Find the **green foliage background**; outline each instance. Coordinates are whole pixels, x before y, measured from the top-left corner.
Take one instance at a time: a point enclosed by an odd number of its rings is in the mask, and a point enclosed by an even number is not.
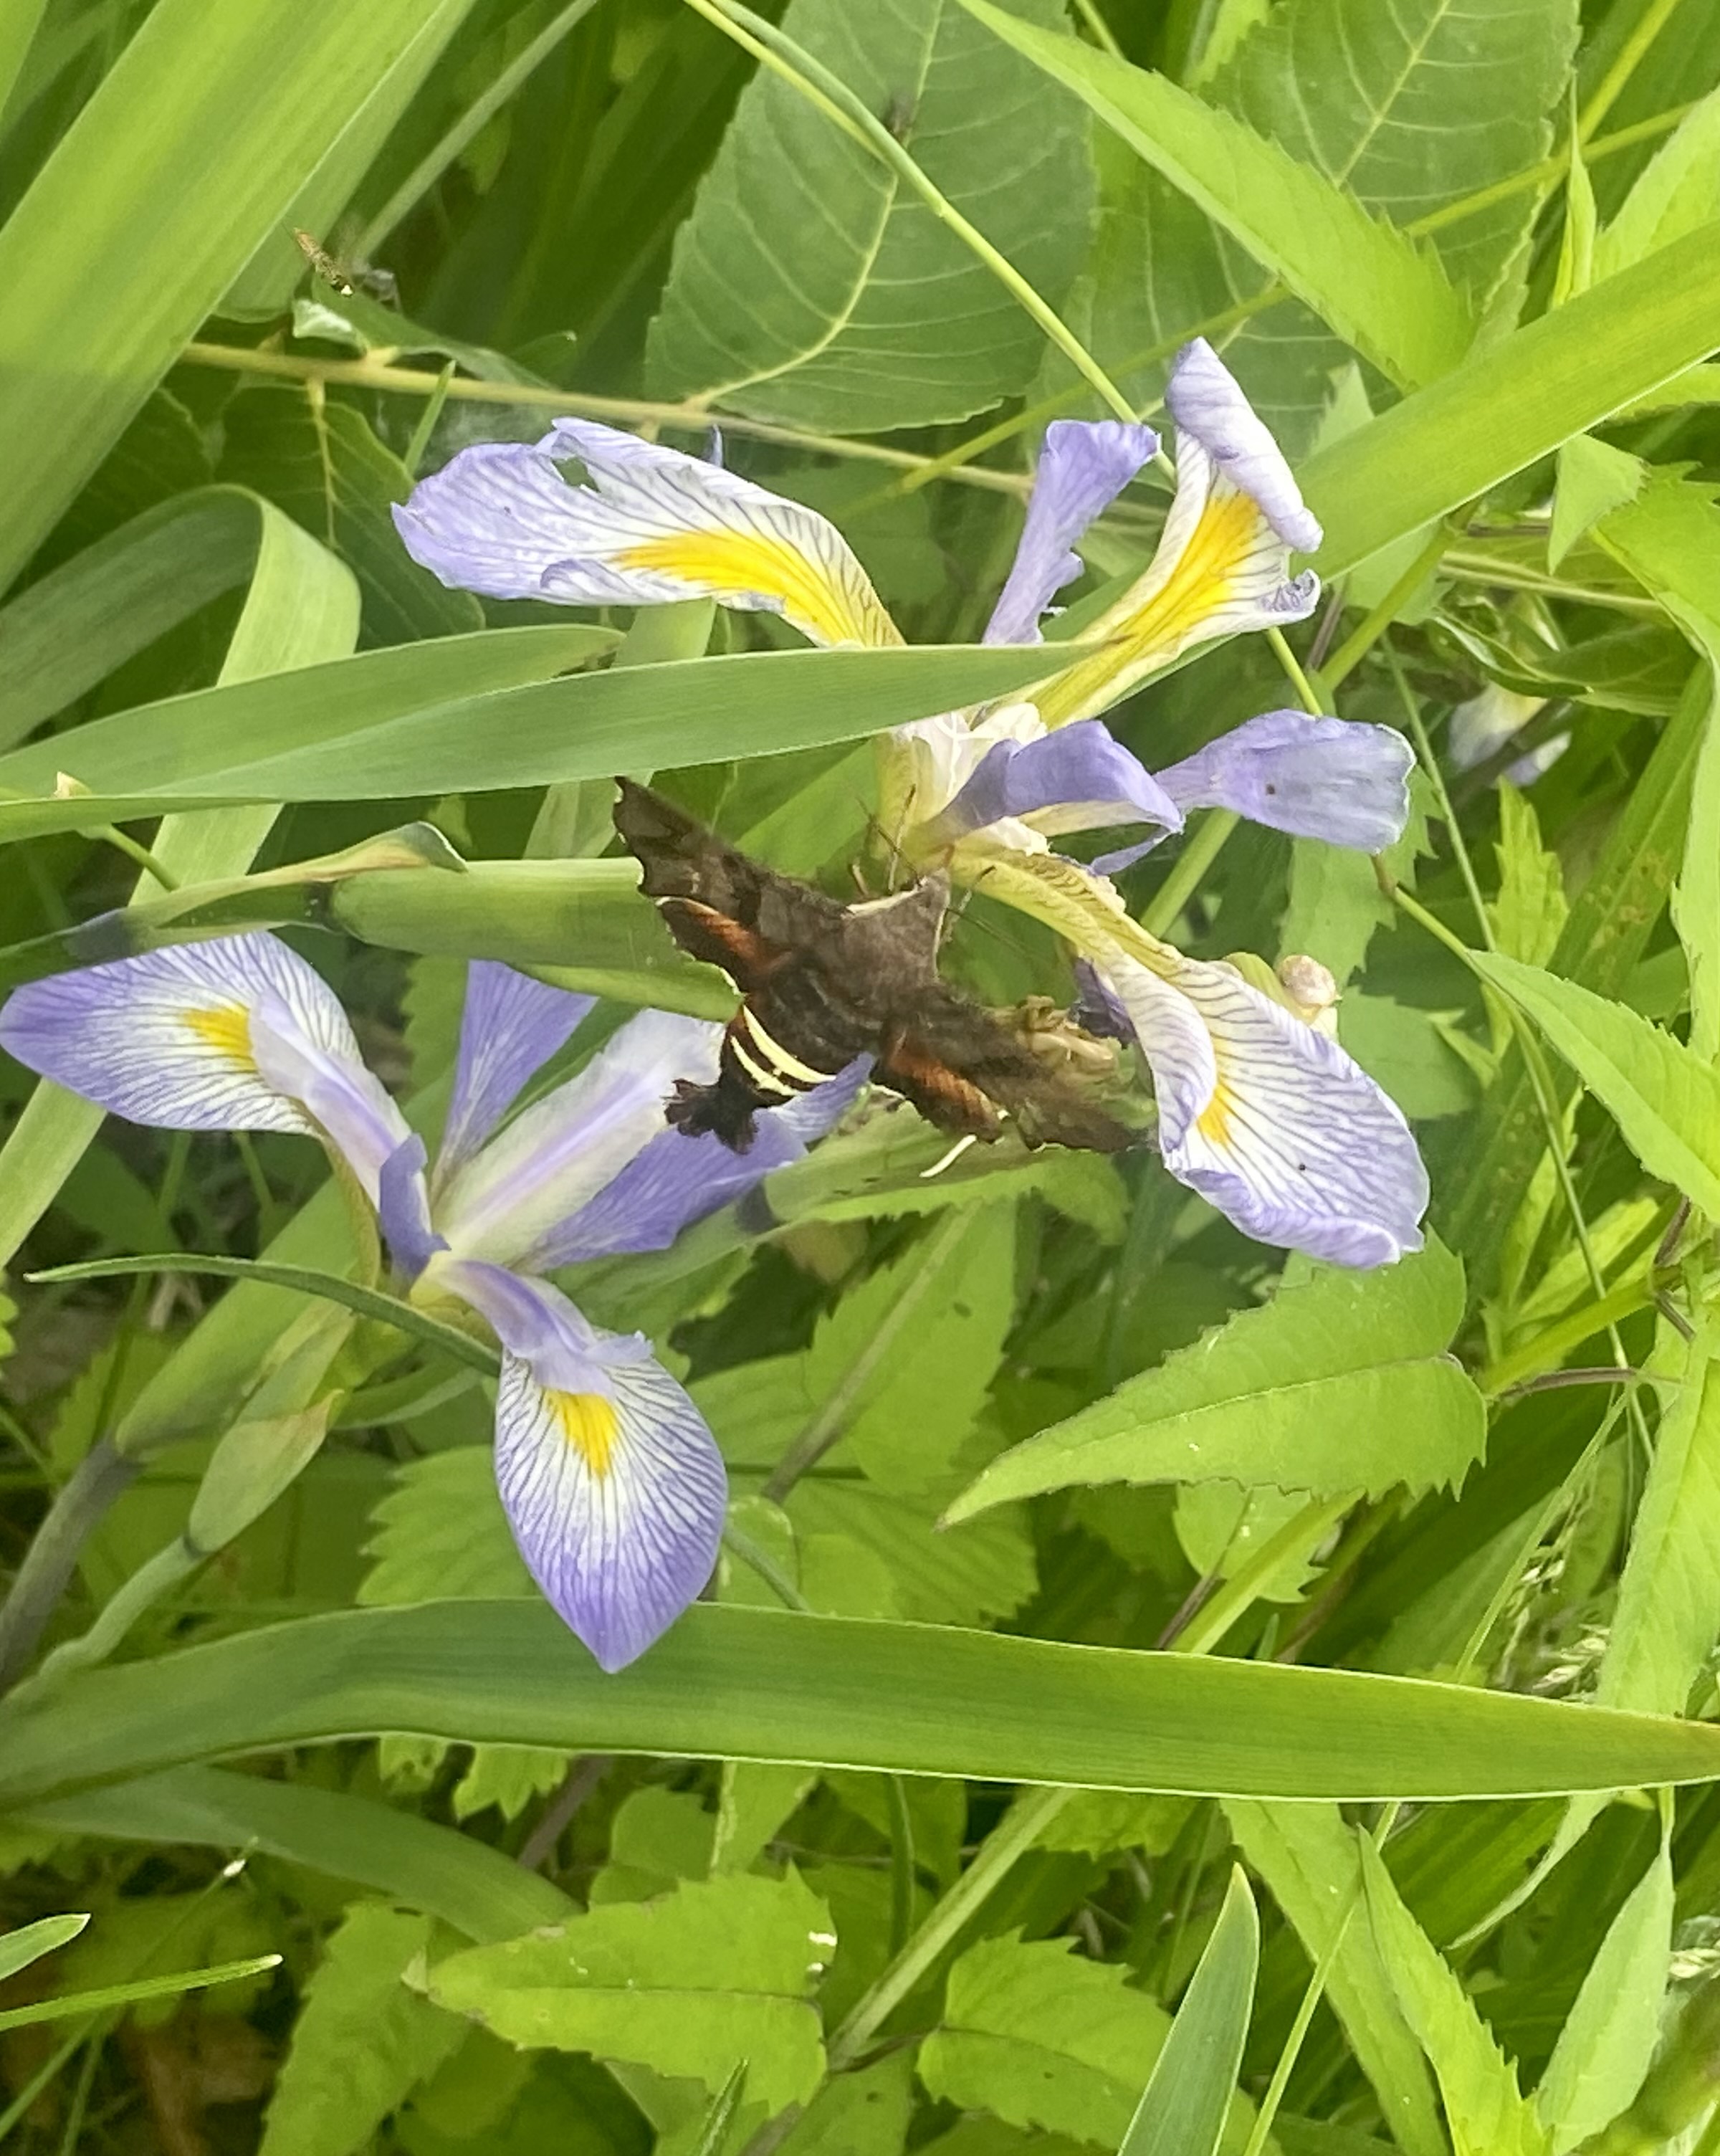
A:
[[[720,1214],[664,1255],[580,1268],[581,1306],[665,1343],[728,1455],[736,1502],[716,1592],[624,1677],[603,1678],[530,1589],[493,1492],[486,1354],[372,1295],[314,1147],[140,1132],[0,1067],[0,2140],[22,2150],[346,2156],[1507,2156],[1718,2148],[1720,1356],[1720,5],[1707,0],[0,0],[0,987],[110,951],[117,908],[133,948],[247,924],[284,927],[337,984],[375,1065],[434,1129],[469,956],[501,957],[612,998],[722,1015],[722,983],[675,953],[609,844],[610,774],[646,770],[752,851],[839,890],[866,833],[871,733],[1019,686],[1034,663],[973,646],[1012,550],[1043,423],[1099,413],[1094,362],[1151,418],[1178,345],[1211,337],[1274,425],[1324,526],[1328,603],[1295,643],[1325,707],[1403,728],[1423,762],[1413,836],[1387,865],[1247,827],[1131,872],[1130,902],[1199,956],[1312,951],[1341,978],[1343,1040],[1416,1122],[1436,1191],[1430,1248],[1387,1272],[1348,1276],[1250,1245],[1142,1156],[971,1155],[928,1180],[943,1141],[897,1116],[836,1138],[769,1183],[771,1227]],[[812,653],[768,616],[568,614],[445,591],[401,552],[388,506],[467,442],[531,437],[566,411],[702,446],[843,526],[911,645]],[[1112,716],[1153,764],[1288,696],[1270,645],[1213,649]],[[1049,941],[978,904],[952,939],[951,970],[995,1004],[1066,984]],[[1091,591],[1146,561],[1166,501],[1152,473],[1085,542]],[[1448,724],[1476,697],[1504,718],[1489,762],[1460,771]],[[293,228],[321,239],[352,291],[308,273]],[[870,120],[842,127],[809,90],[834,77]],[[1525,791],[1501,776],[1527,750],[1569,739]]]

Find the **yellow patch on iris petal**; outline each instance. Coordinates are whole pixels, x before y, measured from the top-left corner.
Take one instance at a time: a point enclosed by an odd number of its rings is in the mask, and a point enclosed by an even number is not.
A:
[[[198,1039],[225,1059],[247,1070],[256,1069],[251,1046],[249,1014],[242,1005],[187,1010],[182,1014],[184,1024]]]
[[[590,1472],[599,1480],[606,1478],[611,1470],[619,1438],[619,1422],[613,1403],[602,1394],[572,1393],[551,1389],[545,1394],[549,1411],[566,1442],[577,1452]]]
[[[1230,1118],[1233,1102],[1230,1090],[1222,1079],[1216,1085],[1212,1097],[1196,1121],[1196,1127],[1201,1135],[1214,1146],[1228,1146],[1230,1141]]]
[[[849,589],[790,540],[778,535],[721,530],[677,533],[625,548],[611,557],[617,567],[649,570],[681,579],[695,589],[719,598],[754,593],[780,600],[786,619],[821,644],[856,643],[870,646],[901,644],[900,634],[859,572]]]
[[[1232,595],[1235,575],[1256,543],[1264,519],[1257,504],[1245,493],[1228,490],[1209,501],[1170,576],[1133,615],[1118,611],[1095,623],[1084,633],[1090,637],[1110,637],[1106,647],[1033,694],[1046,725],[1057,726],[1098,707],[1099,700],[1115,701],[1129,682],[1170,662],[1198,638],[1201,627],[1220,610]]]

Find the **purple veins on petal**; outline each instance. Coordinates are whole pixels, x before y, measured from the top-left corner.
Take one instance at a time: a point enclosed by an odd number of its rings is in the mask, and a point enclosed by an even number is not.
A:
[[[810,1144],[829,1130],[852,1104],[870,1073],[870,1060],[861,1057],[827,1082],[788,1103],[759,1111],[754,1143],[739,1154],[710,1132],[695,1137],[665,1127],[589,1202],[543,1240],[535,1260],[548,1269],[607,1256],[667,1249],[683,1229],[750,1191],[774,1170],[804,1157]]]
[[[1022,534],[1011,569],[983,635],[988,643],[1031,643],[1040,640],[1039,624],[1058,592],[1080,575],[1084,564],[1072,548],[1080,537],[1158,450],[1159,439],[1151,428],[1118,422],[1057,421],[1047,427]]]
[[[969,833],[1008,819],[1031,819],[1040,831],[1055,833],[1145,821],[1173,830],[1182,828],[1182,811],[1140,762],[1096,720],[1077,721],[1035,741],[999,741],[990,748],[939,818],[936,826],[953,833]]]
[[[1198,338],[1182,347],[1166,388],[1166,404],[1179,429],[1197,441],[1222,474],[1256,503],[1286,547],[1311,553],[1321,546],[1324,536],[1318,521],[1307,507],[1285,459],[1270,430],[1254,411],[1242,389],[1207,340]]]
[[[475,961],[468,968],[454,1082],[436,1169],[439,1185],[488,1140],[526,1081],[563,1046],[596,1003],[596,998],[559,989],[495,961]]]
[[[1183,809],[1220,806],[1277,830],[1376,854],[1401,838],[1409,812],[1408,779],[1415,759],[1407,739],[1390,727],[1281,710],[1248,721],[1157,776],[1163,788]]]
[[[521,1556],[547,1598],[607,1671],[619,1671],[644,1651],[701,1592],[716,1565],[727,1503],[727,1477],[715,1440],[687,1393],[654,1358],[642,1337],[611,1335],[592,1327],[550,1283],[469,1261],[445,1260],[441,1282],[481,1311],[505,1349],[496,1406],[496,1475],[501,1501]]]

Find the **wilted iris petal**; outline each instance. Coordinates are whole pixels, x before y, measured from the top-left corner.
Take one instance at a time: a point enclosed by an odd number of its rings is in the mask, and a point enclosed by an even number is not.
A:
[[[727,1502],[726,1474],[716,1443],[690,1396],[653,1358],[643,1336],[620,1337],[596,1329],[549,1283],[470,1260],[437,1260],[434,1281],[481,1312],[504,1347],[496,1410],[496,1473],[501,1497],[521,1554],[546,1597],[607,1671],[619,1671],[645,1650],[697,1595],[711,1576],[718,1552]]]
[[[466,449],[418,485],[393,517],[407,550],[446,584],[499,598],[534,598],[581,605],[655,603],[704,596],[738,608],[778,613],[816,644],[897,644],[901,638],[848,544],[827,519],[708,462],[593,422],[564,418],[535,445],[485,444]],[[578,459],[593,484],[571,485],[557,469],[557,459]]]
[[[1166,1166],[1253,1238],[1348,1266],[1374,1267],[1419,1249],[1430,1187],[1414,1138],[1399,1111],[1337,1044],[1245,983],[1232,968],[1168,954],[1169,979],[1129,956],[1106,957],[1102,973],[1126,1009],[1153,1072],[1159,1111],[1158,1139]]]
[[[558,989],[496,962],[475,961],[468,967],[454,1088],[437,1165],[439,1186],[489,1138],[527,1080],[562,1048],[596,1003],[596,998]]]
[[[721,1028],[713,1023],[649,1009],[629,1020],[578,1075],[528,1107],[453,1175],[439,1194],[436,1225],[459,1254],[540,1270],[562,1226],[607,1186],[664,1127],[664,1111],[678,1078],[704,1083],[715,1080]]]
[[[984,634],[988,643],[1030,643],[1039,641],[1040,621],[1058,591],[1081,574],[1084,564],[1072,548],[1088,527],[1158,449],[1158,436],[1148,427],[1112,421],[1093,423],[1058,421],[1047,427],[1022,533],[1011,571]]]
[[[133,1122],[171,1128],[326,1132],[349,1160],[374,1203],[382,1163],[409,1133],[398,1108],[362,1061],[351,1028],[334,994],[311,967],[274,937],[259,933],[185,945],[74,972],[20,987],[0,1011],[0,1045],[26,1066]]]
[[[739,1154],[711,1133],[693,1137],[664,1128],[585,1206],[544,1240],[535,1260],[546,1270],[604,1256],[666,1249],[685,1227],[744,1194],[774,1170],[796,1161],[847,1111],[870,1074],[870,1060],[860,1057],[828,1082],[786,1104],[759,1111],[754,1142]]]
[[[1305,618],[1317,603],[1319,580],[1312,572],[1290,577],[1289,552],[1318,546],[1322,536],[1276,444],[1211,347],[1199,339],[1180,354],[1167,390],[1167,401],[1178,421],[1176,494],[1152,563],[1134,586],[1086,629],[1087,640],[1105,639],[1106,645],[1035,692],[1042,715],[1053,726],[1106,709],[1148,675],[1161,670],[1191,648],[1225,635],[1285,624]]]
[[[1405,738],[1391,728],[1284,710],[1249,721],[1156,777],[1167,794],[1183,810],[1219,806],[1280,831],[1377,855],[1401,837],[1409,813],[1408,780],[1415,754]],[[1097,865],[1106,869],[1123,865],[1113,855]]]
[[[933,822],[928,836],[956,838],[1010,819],[1030,820],[1039,832],[1053,834],[1145,821],[1172,830],[1181,829],[1183,814],[1163,788],[1101,722],[1089,720],[1031,741],[1001,740],[991,747],[958,793]]]

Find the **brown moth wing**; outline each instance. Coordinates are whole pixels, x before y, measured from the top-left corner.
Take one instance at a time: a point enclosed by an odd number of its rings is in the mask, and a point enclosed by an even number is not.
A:
[[[778,875],[725,843],[680,807],[654,790],[623,778],[614,818],[619,834],[641,865],[644,892],[660,901],[695,901],[707,912],[723,916],[781,949],[798,948],[839,933],[847,909],[798,880]],[[680,942],[676,907],[665,902],[665,918]],[[711,961],[727,968],[727,960],[716,957]],[[696,957],[709,955],[683,943]]]
[[[940,1127],[983,1137],[999,1134],[995,1115],[981,1128],[973,1116],[972,1096],[1010,1112],[1029,1146],[1053,1142],[1099,1152],[1120,1152],[1136,1142],[1136,1134],[1087,1098],[1081,1088],[1048,1067],[1030,1047],[978,1007],[940,982],[901,1009],[875,1074],[881,1083],[896,1087]]]

